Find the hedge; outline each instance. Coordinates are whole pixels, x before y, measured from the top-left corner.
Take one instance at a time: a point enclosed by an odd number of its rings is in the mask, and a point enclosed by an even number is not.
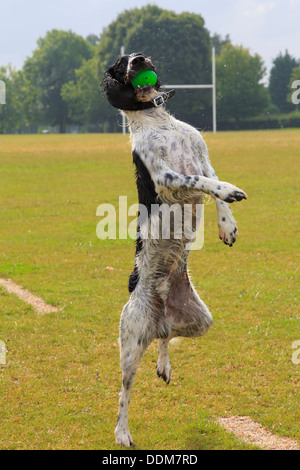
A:
[[[236,129],[243,130],[266,129],[294,128],[300,127],[300,112],[294,112],[289,114],[283,115],[268,115],[260,116],[252,118],[245,119],[241,119],[237,125],[236,121],[232,119],[224,120],[218,120],[218,130],[232,130]]]

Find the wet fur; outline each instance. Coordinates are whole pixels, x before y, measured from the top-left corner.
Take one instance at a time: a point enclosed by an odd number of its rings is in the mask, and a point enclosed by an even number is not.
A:
[[[130,393],[138,365],[146,348],[154,339],[158,339],[158,351],[157,374],[168,384],[171,378],[171,368],[168,353],[168,342],[175,336],[191,337],[204,335],[212,324],[212,317],[205,303],[200,299],[191,282],[187,267],[189,252],[187,245],[191,241],[184,237],[176,239],[172,230],[169,239],[151,239],[151,229],[160,229],[162,219],[159,213],[151,213],[151,205],[176,204],[183,210],[184,204],[192,204],[193,210],[192,228],[196,227],[196,205],[202,202],[203,194],[208,194],[215,199],[218,217],[219,235],[223,242],[231,246],[235,242],[237,235],[237,228],[228,203],[246,198],[245,192],[227,182],[219,182],[215,172],[210,164],[207,147],[200,133],[189,125],[177,120],[166,111],[164,107],[147,110],[124,110],[130,126],[133,159],[136,169],[136,175],[139,203],[147,208],[149,216],[140,216],[139,221],[134,269],[129,280],[130,297],[122,312],[120,324],[120,357],[123,374],[123,381],[120,395],[118,420],[115,432],[116,442],[129,447],[133,442],[128,425]],[[124,77],[120,80],[125,86],[129,85],[127,79],[138,72],[132,61],[140,54],[134,54],[119,59],[123,64]],[[135,101],[149,102],[160,93],[158,87],[146,87],[140,90],[131,90]],[[147,66],[152,67],[147,57]],[[139,105],[132,103],[134,109]],[[142,235],[148,232],[148,238]]]

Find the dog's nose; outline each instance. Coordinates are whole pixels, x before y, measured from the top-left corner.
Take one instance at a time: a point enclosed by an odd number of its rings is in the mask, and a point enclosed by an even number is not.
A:
[[[141,63],[145,62],[145,57],[141,55],[138,56],[137,56],[132,60],[132,64],[134,65],[143,64]]]

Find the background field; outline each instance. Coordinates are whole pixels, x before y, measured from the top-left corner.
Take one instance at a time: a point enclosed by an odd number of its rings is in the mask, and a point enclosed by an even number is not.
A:
[[[7,346],[7,364],[0,369],[0,449],[115,449],[114,436],[121,376],[119,365],[118,330],[120,312],[128,298],[127,280],[133,266],[134,244],[132,240],[99,240],[96,235],[97,205],[107,202],[117,206],[119,195],[127,195],[129,205],[137,201],[128,136],[90,135],[0,136],[0,277],[11,279],[59,308],[59,312],[39,317],[32,308],[0,287],[0,338]],[[138,370],[131,401],[130,428],[138,449],[251,449],[215,423],[217,416],[248,415],[279,435],[300,439],[299,384],[300,365],[292,363],[292,343],[300,338],[298,302],[299,270],[299,180],[300,130],[271,131],[206,134],[212,164],[220,179],[236,184],[248,193],[248,200],[232,205],[240,236],[232,249],[219,242],[215,208],[212,202],[205,207],[205,242],[202,251],[191,252],[190,269],[194,283],[201,297],[208,305],[214,317],[214,324],[208,335],[200,339],[183,339],[171,346],[172,379],[169,387],[156,376],[157,343],[153,343],[147,351]]]

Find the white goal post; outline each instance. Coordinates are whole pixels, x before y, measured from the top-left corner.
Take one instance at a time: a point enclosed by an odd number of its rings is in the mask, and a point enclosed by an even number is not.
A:
[[[163,85],[163,88],[180,89],[212,89],[212,107],[213,127],[213,131],[215,134],[217,130],[216,111],[216,78],[215,55],[215,46],[212,49],[212,84],[184,85]],[[123,135],[127,134],[126,133],[126,118],[124,114],[122,114],[122,125]],[[124,46],[121,49],[121,55],[124,55]]]

